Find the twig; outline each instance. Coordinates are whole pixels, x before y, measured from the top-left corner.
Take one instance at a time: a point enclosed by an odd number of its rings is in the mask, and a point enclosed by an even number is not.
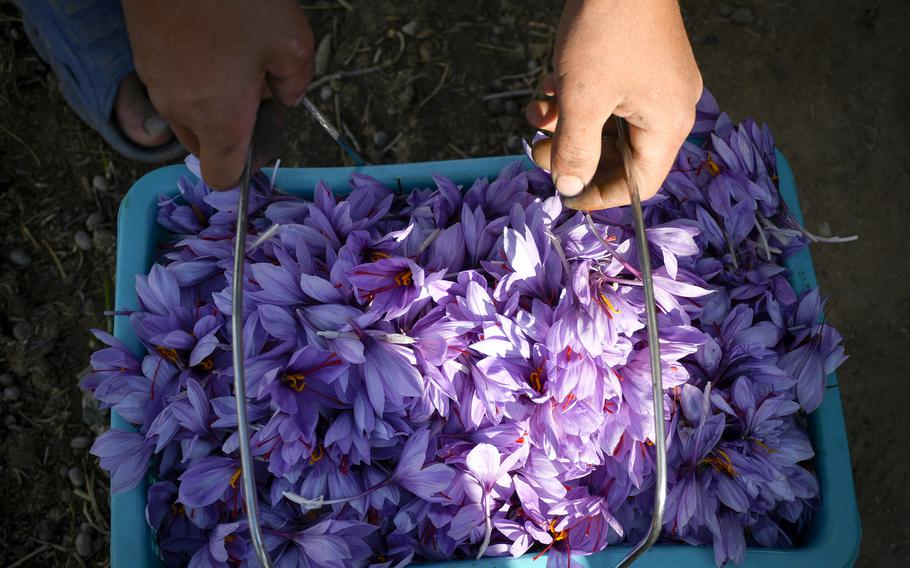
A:
[[[534,76],[540,72],[541,68],[540,66],[535,66],[535,68],[526,72],[522,73],[501,76],[495,79],[501,81],[506,81],[511,80],[522,79]]]
[[[384,63],[385,66],[389,66],[393,65],[399,61],[405,50],[406,46],[406,42],[404,36],[404,34],[397,30],[393,33],[398,37],[399,41],[399,51],[391,60]]]
[[[309,87],[311,90],[317,88],[332,81],[369,74],[379,71],[384,67],[380,65],[376,65],[371,67],[346,71],[340,71],[326,75],[312,82]]]
[[[453,143],[449,142],[448,147],[461,157],[466,159],[470,157],[470,156],[458,147]]]
[[[439,82],[433,90],[429,95],[419,102],[418,107],[421,108],[433,98],[441,89],[443,87],[448,75],[450,68],[448,64],[444,64],[444,70]]]
[[[68,549],[60,545],[41,540],[34,538],[30,538],[31,541],[53,549],[63,553],[68,554],[75,558],[80,566],[87,568],[83,560],[75,552]],[[7,568],[13,568],[11,566]]]
[[[64,282],[68,280],[67,274],[60,261],[56,254],[47,242],[48,241],[42,241],[42,242],[50,255],[58,270],[60,274],[61,278]]]
[[[13,132],[8,129],[5,125],[0,124],[0,128],[8,135],[27,149],[38,166],[39,167],[43,167],[41,162],[39,158],[33,149],[23,140]]]
[[[383,155],[390,151],[400,140],[404,134],[403,132],[399,132],[393,140],[380,151],[380,155]]]
[[[15,568],[23,564],[32,558],[43,552],[49,548],[48,544],[43,544],[37,548],[10,565],[6,568]]]
[[[511,98],[515,98],[533,95],[534,89],[529,88],[515,90],[495,93],[483,96],[481,100],[487,101],[496,99]]]
[[[480,48],[485,49],[511,54],[516,53],[521,51],[521,47],[516,47],[508,48],[500,46],[490,44],[486,43],[476,43],[475,45]]]
[[[25,235],[35,248],[36,251],[40,250],[40,246],[34,237],[29,230],[26,225],[21,225],[21,229],[24,235]]]
[[[336,0],[343,8],[349,12],[353,12],[353,8],[350,3],[345,0]]]
[[[347,138],[353,145],[355,149],[358,153],[362,153],[362,148],[359,142],[345,122],[342,119],[341,123],[341,127],[344,133]]]
[[[349,65],[351,61],[354,57],[363,40],[363,36],[358,36],[353,48],[350,53],[344,61],[343,63],[345,66]]]

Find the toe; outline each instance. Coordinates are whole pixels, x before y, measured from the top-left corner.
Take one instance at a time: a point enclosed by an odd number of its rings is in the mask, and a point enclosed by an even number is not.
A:
[[[161,146],[173,138],[173,134],[167,122],[156,110],[148,98],[138,77],[134,72],[124,78],[119,85],[114,105],[114,114],[120,128],[129,139],[140,146],[151,147]]]

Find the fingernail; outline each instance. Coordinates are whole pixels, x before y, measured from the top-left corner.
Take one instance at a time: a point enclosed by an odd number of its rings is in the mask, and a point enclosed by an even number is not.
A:
[[[147,134],[154,137],[159,136],[169,130],[169,124],[161,115],[156,115],[147,119],[144,123],[144,128]]]
[[[584,182],[578,177],[569,175],[563,176],[561,175],[556,178],[555,183],[557,191],[564,196],[571,197],[580,194],[584,187]]]

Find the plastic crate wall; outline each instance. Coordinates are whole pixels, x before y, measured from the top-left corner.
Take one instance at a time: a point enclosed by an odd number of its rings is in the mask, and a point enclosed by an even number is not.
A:
[[[834,374],[827,377],[827,387],[822,404],[809,418],[810,435],[816,455],[815,463],[820,484],[821,505],[799,547],[792,549],[748,548],[744,566],[751,568],[789,566],[852,566],[858,554],[861,534],[860,519],[855,497],[850,458],[837,378]],[[154,259],[159,230],[156,220],[158,196],[177,194],[177,179],[193,175],[183,166],[169,166],[152,171],[136,182],[122,201],[119,211],[115,306],[119,310],[138,309],[135,282],[136,274],[146,274]],[[336,193],[347,193],[351,173],[358,172],[370,175],[389,186],[407,189],[432,186],[431,174],[444,175],[460,185],[468,186],[478,177],[495,178],[504,165],[517,160],[527,160],[522,156],[501,157],[351,168],[283,168],[278,171],[276,185],[284,191],[309,198],[317,182],[323,181]],[[113,568],[155,568],[161,566],[145,516],[147,485],[143,484],[129,492],[111,496],[111,564]],[[713,565],[712,547],[694,547],[678,545],[657,545],[637,562],[635,566],[684,568]],[[817,285],[810,253],[805,249],[785,261],[789,279],[797,293]],[[541,568],[543,561],[532,562],[532,554],[519,558],[494,558],[477,561],[454,561],[437,564],[440,568]],[[781,196],[799,221],[803,221],[792,171],[783,155],[777,154]],[[614,566],[630,548],[615,546],[588,557],[572,557],[577,566],[597,568]],[[117,316],[114,323],[114,335],[137,355],[143,354],[143,348],[130,327],[128,317]],[[131,429],[131,425],[113,412],[112,428]]]

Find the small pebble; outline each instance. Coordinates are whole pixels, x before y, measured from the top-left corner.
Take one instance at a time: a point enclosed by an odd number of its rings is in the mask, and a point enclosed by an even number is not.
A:
[[[55,527],[53,522],[46,518],[40,521],[36,527],[35,534],[38,539],[47,542],[52,542],[54,539]]]
[[[10,414],[8,414],[8,415],[4,417],[4,426],[7,428],[12,428],[16,426],[17,425],[17,421],[14,415]]]
[[[78,450],[83,450],[89,447],[90,441],[87,437],[83,436],[79,436],[71,439],[70,444],[71,449]]]
[[[729,17],[733,10],[733,7],[729,4],[725,3],[720,5],[719,10],[720,15],[724,17]]]
[[[410,105],[414,101],[416,97],[416,92],[412,85],[407,85],[402,89],[398,92],[397,97],[398,103],[404,106]]]
[[[493,114],[497,114],[501,112],[503,107],[502,101],[499,99],[491,99],[486,102],[486,107],[489,112]]]
[[[326,84],[321,87],[320,92],[320,98],[322,101],[326,101],[331,100],[334,94],[334,91],[330,85]]]
[[[87,217],[85,222],[85,226],[88,231],[94,231],[96,227],[104,222],[104,218],[102,214],[96,211],[92,213]]]
[[[314,56],[315,76],[319,77],[325,75],[328,69],[332,54],[332,34],[326,34],[319,43]]]
[[[433,49],[432,45],[428,42],[422,42],[418,48],[418,52],[420,60],[426,62],[431,60],[433,56]]]
[[[7,387],[13,385],[14,379],[12,375],[8,373],[0,374],[0,386]]]
[[[81,531],[77,536],[75,540],[75,547],[77,554],[82,557],[89,557],[92,553],[92,539],[91,534],[87,531]]]
[[[110,184],[106,177],[102,175],[98,174],[93,177],[92,181],[92,185],[94,189],[100,192],[107,192],[110,188]]]
[[[519,107],[517,103],[513,100],[507,100],[504,105],[504,109],[506,114],[513,115],[519,113]]]
[[[377,130],[373,135],[373,143],[376,148],[384,148],[390,141],[390,135],[386,132],[382,130]]]
[[[3,399],[9,402],[12,402],[18,400],[21,394],[21,392],[18,386],[13,385],[3,388]]]
[[[505,84],[503,80],[498,78],[492,82],[493,89],[497,91],[501,91],[505,88]]]
[[[31,263],[31,258],[24,250],[20,249],[13,249],[8,256],[9,260],[15,265],[24,267]]]
[[[743,7],[745,8],[739,8],[733,11],[731,17],[732,21],[736,23],[742,25],[746,25],[754,23],[754,15],[753,11],[749,8]]]
[[[416,20],[412,20],[400,28],[403,33],[412,37],[416,35],[418,27],[418,23]]]
[[[84,474],[80,468],[74,466],[68,470],[68,477],[70,481],[74,487],[80,488],[84,486],[86,482]]]
[[[74,238],[76,245],[80,250],[85,251],[90,251],[93,247],[93,242],[91,237],[87,231],[79,229],[75,234]]]
[[[33,332],[33,326],[27,322],[23,321],[17,323],[13,328],[13,336],[18,340],[23,342],[28,340],[31,336]]]
[[[508,137],[506,144],[508,150],[513,151],[518,151],[522,149],[521,137],[513,134]]]

